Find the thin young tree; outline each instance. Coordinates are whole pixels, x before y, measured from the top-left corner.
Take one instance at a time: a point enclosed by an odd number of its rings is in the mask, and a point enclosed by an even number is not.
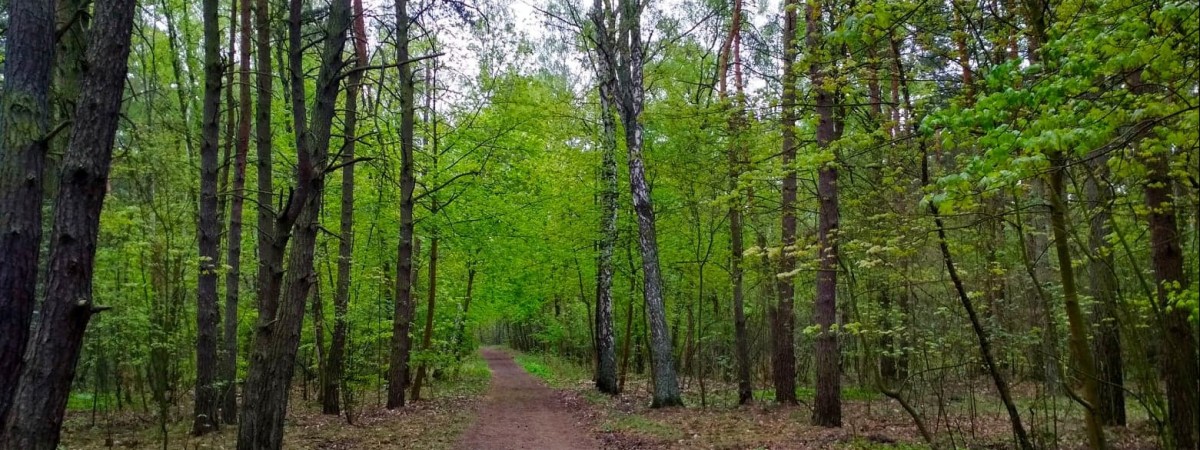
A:
[[[338,415],[341,410],[339,390],[344,383],[345,371],[345,350],[348,331],[347,312],[353,260],[354,226],[355,153],[358,137],[358,105],[363,74],[368,62],[366,29],[362,0],[352,0],[353,23],[352,34],[356,66],[347,78],[344,126],[345,139],[342,149],[342,172],[339,252],[334,303],[334,325],[324,379],[322,411],[326,414]]]
[[[242,227],[245,196],[245,180],[250,141],[252,116],[251,97],[251,9],[251,0],[240,0],[238,15],[239,34],[238,49],[238,94],[239,116],[235,147],[232,199],[230,203],[227,254],[228,271],[225,279],[224,332],[224,351],[220,371],[221,388],[219,398],[222,420],[227,424],[235,424],[237,419],[237,391],[236,387],[238,354],[238,311],[240,292]]]

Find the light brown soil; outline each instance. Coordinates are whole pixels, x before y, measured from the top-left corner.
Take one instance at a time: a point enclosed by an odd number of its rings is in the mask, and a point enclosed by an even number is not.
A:
[[[592,438],[586,428],[578,424],[571,413],[560,401],[556,393],[520,368],[509,355],[500,350],[484,348],[482,353],[492,372],[491,386],[486,398],[480,408],[476,421],[466,432],[457,448],[474,450],[540,449],[589,449],[600,448],[600,443]]]

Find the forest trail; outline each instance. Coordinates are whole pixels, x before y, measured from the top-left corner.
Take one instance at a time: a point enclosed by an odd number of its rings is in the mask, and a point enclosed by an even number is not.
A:
[[[553,390],[549,388],[519,367],[510,355],[498,349],[484,348],[480,351],[487,362],[492,373],[492,380],[485,402],[480,408],[476,422],[467,430],[459,444],[459,449],[592,449],[600,447],[599,443],[590,437],[587,430],[577,425],[571,413],[559,401]]]

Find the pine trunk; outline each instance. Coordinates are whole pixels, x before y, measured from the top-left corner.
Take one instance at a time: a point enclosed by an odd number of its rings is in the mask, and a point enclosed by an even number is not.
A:
[[[39,323],[33,336],[10,413],[0,432],[0,448],[7,450],[52,450],[58,446],[60,431],[86,327],[92,315],[103,308],[92,304],[92,282],[100,215],[105,195],[124,90],[135,4],[135,0],[112,0],[97,3],[90,34],[80,98],[62,166],[61,179],[54,211],[45,295],[39,316]]]
[[[793,305],[795,294],[794,285],[796,225],[795,206],[797,198],[797,177],[794,165],[797,152],[796,134],[797,108],[797,54],[798,50],[797,27],[797,12],[799,1],[787,0],[784,5],[783,45],[784,49],[781,128],[782,132],[782,165],[784,169],[781,200],[782,217],[781,248],[779,266],[777,273],[781,274],[777,282],[778,298],[773,317],[772,356],[773,378],[776,402],[786,404],[796,404],[796,364],[794,342],[794,318]]]
[[[3,86],[0,90],[0,212],[0,270],[0,426],[4,422],[17,390],[34,311],[42,230],[43,175],[47,145],[43,137],[48,132],[50,111],[48,102],[51,80],[51,72],[56,35],[54,2],[41,0],[9,0],[7,7],[7,28],[5,35]]]
[[[202,4],[204,36],[204,84],[200,155],[200,184],[198,238],[200,255],[197,294],[196,375],[194,404],[191,433],[198,436],[215,430],[218,423],[216,373],[217,356],[218,294],[217,287],[220,238],[218,212],[218,173],[220,92],[222,83],[221,41],[218,23],[218,0],[205,0]]]

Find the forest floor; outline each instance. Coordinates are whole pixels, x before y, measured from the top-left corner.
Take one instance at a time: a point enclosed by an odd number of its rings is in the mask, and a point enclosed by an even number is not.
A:
[[[783,407],[769,403],[770,391],[756,391],[753,405],[737,407],[734,386],[709,379],[702,389],[698,380],[685,376],[681,380],[686,408],[649,409],[650,387],[646,379],[631,374],[621,395],[613,397],[595,392],[588,368],[560,357],[523,353],[510,349],[485,348],[452,374],[433,382],[423,400],[392,412],[364,397],[354,409],[354,425],[347,425],[345,418],[320,414],[320,405],[314,400],[305,401],[298,391],[288,414],[284,448],[320,450],[363,449],[807,449],[859,450],[928,448],[910,418],[896,403],[875,393],[848,386],[843,390],[843,428],[830,429],[809,425],[811,390],[799,389],[800,406]],[[196,438],[188,435],[190,403],[175,406],[164,434],[153,413],[144,411],[92,412],[88,402],[73,402],[65,423],[61,449],[233,449],[237,428],[228,426],[219,432]],[[1012,449],[1008,420],[987,383],[980,381],[965,385],[946,385],[941,400],[926,397],[916,404],[944,448]],[[1039,448],[1085,449],[1079,409],[1064,398],[1039,402],[1035,387],[1026,382],[1014,389],[1026,425]],[[1139,408],[1129,407],[1131,426],[1108,429],[1111,448],[1125,450],[1157,449],[1154,428]]]
[[[832,449],[836,450],[929,449],[910,418],[897,403],[878,394],[845,385],[843,392],[843,428],[825,428],[810,425],[812,390],[799,389],[800,406],[780,406],[769,403],[770,391],[756,391],[753,405],[736,406],[735,385],[708,380],[702,401],[699,383],[690,377],[681,378],[685,408],[650,409],[650,385],[644,378],[629,378],[621,395],[613,397],[595,392],[589,369],[555,356],[515,353],[518,364],[559,391],[560,401],[590,428],[605,449]],[[1009,420],[984,379],[968,386],[947,386],[941,408],[936,400],[926,398],[919,407],[942,448],[1013,449]],[[1025,424],[1038,448],[1086,449],[1080,409],[1061,396],[1052,402],[1036,402],[1032,386],[1024,385],[1015,388]],[[1149,420],[1130,407],[1130,427],[1107,429],[1111,448],[1126,450],[1156,449],[1155,432]]]
[[[410,403],[407,407],[391,411],[376,403],[375,394],[355,401],[363,403],[353,407],[353,425],[348,425],[344,416],[321,415],[320,404],[314,400],[305,401],[298,391],[292,399],[285,431],[284,448],[310,450],[387,449],[453,449],[473,420],[490,382],[490,373],[484,360],[476,356],[467,360],[457,373],[447,375],[445,380],[433,380],[422,393],[425,400]],[[225,426],[218,432],[199,437],[189,436],[189,421],[181,420],[191,409],[190,401],[171,408],[173,421],[167,424],[165,437],[152,412],[132,411],[93,414],[86,402],[73,402],[65,420],[60,448],[69,450],[84,449],[185,449],[192,450],[236,448],[236,426]]]

